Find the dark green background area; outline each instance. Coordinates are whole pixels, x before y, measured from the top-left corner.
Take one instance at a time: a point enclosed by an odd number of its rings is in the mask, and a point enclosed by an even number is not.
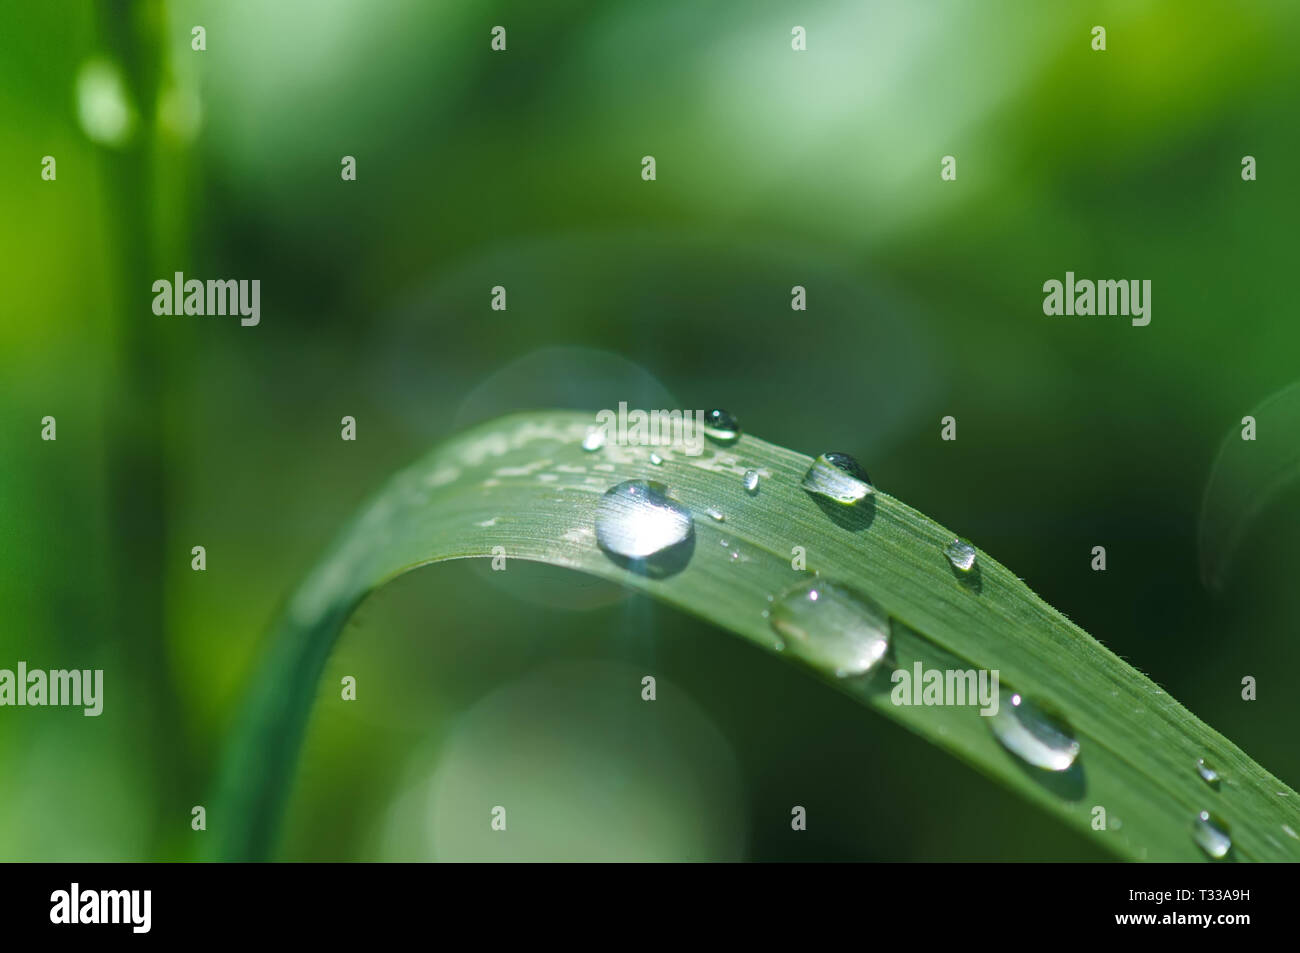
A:
[[[199,858],[210,834],[190,831],[190,807],[208,803],[219,752],[275,612],[345,518],[386,475],[469,422],[530,406],[730,408],[755,435],[806,452],[853,452],[883,488],[971,539],[1292,787],[1300,784],[1295,492],[1281,494],[1249,528],[1223,594],[1201,587],[1196,546],[1199,508],[1215,454],[1244,414],[1300,376],[1293,237],[1300,206],[1300,8],[1293,3],[936,3],[618,2],[224,2],[5,4],[0,15],[0,666],[104,668],[106,713],[0,708],[0,859]],[[294,859],[565,857],[944,860],[1104,859],[1103,843],[1064,831],[969,769],[778,660],[674,611],[555,569],[449,564],[415,572],[366,601],[331,661],[308,737],[279,856]],[[261,325],[243,329],[234,317],[155,317],[150,284],[178,270],[191,277],[261,279]],[[1041,284],[1065,275],[1152,280],[1152,322],[1043,316]],[[122,77],[135,132],[117,145],[90,141],[78,81],[92,63]],[[487,832],[495,804],[510,810],[509,841]],[[659,701],[640,701],[641,675],[659,678]],[[809,809],[808,832],[789,831],[793,804]],[[1243,675],[1259,678],[1259,701],[1239,700]],[[941,156],[957,156],[958,181],[940,181]],[[957,416],[958,441],[939,440],[940,418]],[[342,415],[359,421],[355,444],[338,439]],[[358,181],[340,181],[341,156],[357,157]],[[808,311],[790,311],[791,286],[807,287]],[[40,441],[42,416],[58,418],[58,441]],[[356,702],[338,699],[342,676],[358,678]],[[488,49],[495,24],[508,28],[508,51]],[[508,311],[489,309],[492,286],[508,288]],[[1108,50],[1090,50],[1092,25],[1107,26]],[[790,50],[792,25],[807,28],[808,51]],[[1108,571],[1089,570],[1094,545],[1107,547]],[[202,544],[209,570],[190,571],[190,547]],[[641,156],[656,156],[658,181],[641,180]],[[57,157],[58,180],[41,181],[43,155]],[[1297,441],[1259,421],[1259,441]],[[207,51],[190,50],[193,25],[207,28]],[[1239,175],[1246,154],[1258,158],[1258,182]]]

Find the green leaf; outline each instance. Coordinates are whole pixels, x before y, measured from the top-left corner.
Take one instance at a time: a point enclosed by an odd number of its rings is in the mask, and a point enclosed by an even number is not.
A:
[[[1210,810],[1230,825],[1235,860],[1300,860],[1297,795],[1142,675],[1034,595],[1018,577],[981,551],[971,577],[955,572],[943,552],[955,534],[880,490],[853,511],[825,505],[799,487],[811,458],[747,435],[731,446],[710,445],[693,457],[680,446],[656,448],[664,462],[651,464],[651,447],[613,445],[589,453],[580,446],[594,419],[574,412],[539,412],[506,417],[453,439],[395,477],[362,509],[289,602],[255,680],[223,772],[218,801],[220,857],[255,860],[270,855],[323,667],[345,620],[365,594],[413,568],[440,560],[489,556],[500,546],[509,559],[536,560],[614,580],[692,613],[770,652],[779,648],[766,616],[771,597],[816,572],[872,598],[894,619],[891,655],[873,676],[844,679],[810,668],[806,671],[876,712],[862,717],[861,731],[870,731],[876,716],[891,718],[982,771],[1125,859],[1175,861],[1206,859],[1190,836],[1197,811]],[[1057,710],[1070,720],[1082,750],[1074,768],[1057,774],[1026,766],[997,742],[976,707],[900,706],[891,702],[889,669],[911,669],[917,661],[927,669],[996,669],[1001,673],[1004,706],[1010,688]],[[695,515],[696,546],[684,570],[653,579],[618,565],[595,544],[595,511],[605,489],[628,478],[659,481]],[[1217,789],[1205,783],[1195,770],[1203,757],[1223,775]],[[740,478],[751,467],[763,474],[758,493],[747,493]],[[792,569],[793,546],[805,548],[808,573]],[[1093,806],[1106,808],[1107,830],[1092,830]],[[705,515],[711,507],[726,515],[722,524]]]

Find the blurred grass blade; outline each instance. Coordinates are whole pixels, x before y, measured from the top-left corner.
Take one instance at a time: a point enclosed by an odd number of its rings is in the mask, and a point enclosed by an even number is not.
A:
[[[1035,596],[1013,573],[980,552],[974,575],[956,573],[943,551],[955,534],[879,490],[851,518],[819,504],[799,486],[811,458],[749,436],[693,457],[676,448],[657,448],[665,462],[654,466],[649,447],[608,446],[591,453],[580,446],[594,417],[570,412],[540,412],[507,417],[457,437],[398,474],[364,507],[290,601],[256,678],[222,774],[215,825],[224,859],[259,859],[270,855],[322,669],[345,619],[366,593],[414,567],[441,560],[490,556],[499,545],[509,558],[542,561],[617,581],[698,616],[771,652],[776,642],[765,615],[770,597],[809,576],[791,568],[792,546],[805,548],[808,569],[868,596],[893,617],[893,644],[884,669],[997,669],[1003,682],[1003,706],[1012,688],[1068,718],[1081,749],[1072,769],[1055,773],[1029,767],[998,744],[976,707],[903,707],[891,703],[888,673],[844,679],[809,668],[808,672],[978,768],[1122,858],[1179,861],[1206,859],[1193,838],[1195,816],[1206,809],[1229,824],[1235,860],[1300,860],[1300,843],[1283,827],[1300,828],[1296,794],[1139,673]],[[595,512],[606,488],[626,479],[660,480],[695,517],[696,546],[685,568],[658,578],[629,571],[602,552],[594,537]],[[1196,772],[1201,757],[1218,769],[1222,782],[1212,788]],[[741,476],[752,467],[763,477],[757,494],[746,492]],[[1091,828],[1096,806],[1106,810],[1107,830]],[[872,731],[875,715],[863,715],[860,731]],[[703,516],[711,508],[725,514],[725,524]]]
[[[1243,439],[1244,424],[1232,427],[1220,447],[1207,482],[1198,526],[1198,545],[1203,581],[1212,591],[1221,591],[1244,536],[1258,517],[1277,496],[1300,477],[1300,442],[1295,439],[1300,430],[1300,382],[1296,382],[1268,398],[1247,415],[1255,421],[1255,434],[1251,440]]]

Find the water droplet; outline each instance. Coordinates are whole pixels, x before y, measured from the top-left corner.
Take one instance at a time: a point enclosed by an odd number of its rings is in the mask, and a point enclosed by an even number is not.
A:
[[[806,491],[823,496],[845,504],[854,504],[874,492],[866,471],[852,456],[839,453],[825,453],[818,457],[805,475],[801,484]]]
[[[870,477],[864,467],[852,455],[836,452],[829,452],[822,455],[822,459],[836,468],[864,483],[871,485]]]
[[[725,515],[715,508],[708,508],[706,511],[709,516],[716,521],[721,522],[725,522]]]
[[[651,465],[659,466],[663,464],[663,458],[656,452],[652,452],[649,458]]]
[[[832,671],[838,678],[861,675],[869,671],[885,655],[890,643],[890,626],[888,614],[873,601],[842,586],[817,579],[793,587],[775,599],[769,614],[769,622],[791,652],[813,666]]]
[[[1286,834],[1294,839],[1300,840],[1300,837],[1294,829],[1288,825],[1282,824],[1282,829]]]
[[[953,567],[962,572],[970,572],[974,566],[976,559],[976,550],[971,544],[959,538],[955,538],[945,549],[945,554]]]
[[[726,410],[714,409],[704,413],[704,434],[719,443],[728,444],[737,440],[741,434],[741,430],[738,420]]]
[[[1200,811],[1193,822],[1193,838],[1197,845],[1212,859],[1221,859],[1228,854],[1232,846],[1230,832],[1227,824],[1207,811]]]
[[[1199,776],[1208,784],[1216,788],[1221,780],[1219,773],[1213,767],[1208,764],[1204,758],[1199,758],[1196,763],[1196,769]]]
[[[1065,771],[1072,766],[1081,748],[1071,728],[1066,721],[1018,693],[1013,693],[1008,702],[1001,705],[997,713],[989,719],[990,728],[999,742],[1010,752],[1032,766],[1052,771]]]
[[[641,480],[631,480],[620,483],[606,491],[598,504],[595,529],[598,544],[609,556],[637,563],[629,567],[653,575],[661,575],[666,569],[684,567],[684,561],[674,567],[664,563],[648,564],[644,561],[659,559],[684,550],[683,555],[689,559],[689,548],[694,539],[694,525],[690,512],[667,496],[667,487],[660,483]]]
[[[607,434],[605,428],[590,428],[582,441],[582,447],[584,451],[593,452],[598,450],[605,446],[607,438]]]
[[[746,491],[752,494],[757,493],[759,488],[760,476],[757,470],[753,469],[747,469],[743,476],[743,485]]]

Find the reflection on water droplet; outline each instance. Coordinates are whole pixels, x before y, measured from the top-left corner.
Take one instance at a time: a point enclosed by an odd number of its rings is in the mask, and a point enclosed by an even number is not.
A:
[[[969,572],[974,566],[976,558],[976,550],[972,545],[956,537],[945,549],[945,554],[953,567],[963,572]]]
[[[681,552],[682,559],[689,559],[689,547],[694,541],[694,525],[690,512],[667,496],[667,487],[660,483],[630,479],[607,490],[598,504],[595,529],[598,544],[608,555],[636,563],[627,567],[653,575],[661,575],[667,563],[649,563]],[[674,571],[685,565],[672,565]]]
[[[112,147],[121,147],[129,141],[134,130],[136,115],[121,71],[114,62],[103,58],[92,58],[80,68],[76,82],[78,118],[83,131],[89,139],[99,144]]]
[[[875,602],[842,586],[817,579],[793,587],[776,598],[769,612],[769,623],[792,653],[814,667],[831,671],[838,677],[861,675],[869,671],[885,655],[890,643],[890,624],[888,614]]]
[[[590,428],[582,442],[582,447],[585,451],[592,452],[596,451],[605,446],[607,438],[606,430],[603,428]]]
[[[1220,781],[1220,776],[1218,772],[1206,762],[1205,758],[1199,758],[1196,763],[1196,769],[1199,776],[1208,784],[1212,786],[1217,786]]]
[[[816,459],[803,478],[801,485],[806,491],[846,504],[856,503],[874,492],[866,471],[854,458],[846,454],[832,452],[823,454]]]
[[[704,434],[718,443],[728,444],[737,440],[741,433],[741,428],[736,418],[726,410],[716,409],[707,412],[704,417]]]
[[[1221,859],[1227,855],[1232,847],[1230,832],[1227,824],[1207,811],[1200,811],[1193,821],[1193,838],[1197,845],[1212,859]]]
[[[760,476],[757,470],[753,469],[747,469],[743,476],[743,485],[746,491],[752,494],[757,492],[759,488]]]
[[[1071,767],[1079,754],[1080,746],[1067,722],[1019,694],[1013,693],[1008,703],[1003,703],[996,714],[989,718],[990,728],[997,739],[1006,749],[1029,765],[1051,771],[1065,771]]]

